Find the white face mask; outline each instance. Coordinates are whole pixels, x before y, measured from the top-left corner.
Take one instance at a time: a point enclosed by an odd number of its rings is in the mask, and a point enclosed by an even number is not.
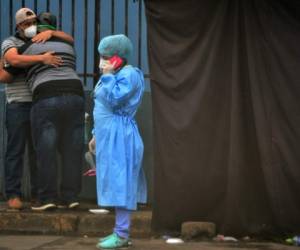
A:
[[[99,67],[100,70],[103,70],[104,67],[109,61],[110,60],[106,60],[102,58],[100,58]]]
[[[30,38],[34,37],[37,33],[37,25],[33,25],[29,27],[24,30],[24,33],[25,37]]]

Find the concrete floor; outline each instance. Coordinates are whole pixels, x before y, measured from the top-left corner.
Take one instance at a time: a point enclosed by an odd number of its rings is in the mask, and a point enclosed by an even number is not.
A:
[[[98,238],[84,237],[75,237],[53,236],[23,236],[1,235],[0,238],[0,250],[96,250],[95,244],[96,245]],[[205,242],[190,242],[177,245],[170,245],[159,239],[133,239],[133,245],[128,249],[137,250],[187,250],[293,250],[300,249],[299,247],[288,246],[272,243],[258,243],[254,242],[242,243],[227,243]]]

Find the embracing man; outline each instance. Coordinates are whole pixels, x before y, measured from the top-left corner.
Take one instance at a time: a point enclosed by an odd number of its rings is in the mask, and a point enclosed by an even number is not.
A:
[[[6,85],[5,89],[7,101],[6,108],[7,148],[5,158],[5,193],[8,200],[8,208],[13,209],[21,209],[23,206],[21,199],[21,181],[23,169],[23,159],[26,143],[28,146],[28,156],[30,168],[31,198],[36,198],[37,192],[36,161],[31,138],[30,117],[30,113],[32,102],[32,95],[25,81],[25,76],[23,71],[13,79],[12,84]],[[53,52],[47,52],[43,54],[32,56],[24,56],[16,58],[18,55],[17,48],[21,46],[34,37],[35,41],[39,42],[47,40],[52,36],[57,36],[69,41],[73,41],[72,37],[62,32],[51,33],[41,33],[36,36],[36,16],[34,12],[27,8],[22,8],[17,11],[15,16],[16,26],[16,32],[14,36],[9,37],[3,41],[1,48],[2,55],[5,66],[12,65],[20,67],[26,67],[38,63],[50,65],[60,65],[60,57],[53,55]]]
[[[48,51],[52,51],[62,59],[58,67],[52,65],[36,64],[28,67],[26,73],[26,81],[33,95],[33,105],[31,111],[31,122],[33,141],[37,156],[38,198],[38,202],[32,206],[32,210],[39,211],[49,210],[58,207],[74,208],[79,206],[78,195],[81,189],[81,169],[83,162],[84,138],[84,95],[82,83],[75,70],[76,66],[76,58],[73,44],[65,40],[54,37],[42,43],[36,43],[30,41],[18,48],[17,52],[19,57],[43,54]],[[52,31],[56,31],[56,17],[50,13],[45,12],[38,15],[38,30],[42,32]],[[61,155],[62,163],[60,189],[57,189],[58,171],[56,160],[57,152]],[[10,67],[3,67],[13,75],[18,74],[18,68]]]

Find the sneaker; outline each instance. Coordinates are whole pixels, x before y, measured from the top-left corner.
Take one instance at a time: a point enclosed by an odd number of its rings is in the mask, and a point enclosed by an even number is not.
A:
[[[99,243],[95,246],[99,249],[117,249],[126,248],[130,245],[128,244],[129,240],[124,238],[119,237],[117,234],[113,233],[113,234],[107,237],[104,237],[107,239]]]
[[[74,209],[79,207],[80,203],[76,201],[70,202],[63,201],[59,201],[57,207],[57,208],[62,209]]]
[[[47,211],[52,210],[58,207],[54,204],[56,203],[50,202],[38,202],[32,206],[31,207],[32,210],[35,211]]]
[[[14,209],[19,210],[23,208],[23,204],[19,197],[12,197],[14,198],[10,198],[7,202],[9,209]]]
[[[111,237],[113,237],[114,233],[111,234],[105,237],[101,238],[99,238],[99,242],[102,242],[110,238]]]
[[[105,241],[110,238],[114,236],[115,233],[113,233],[105,237],[101,238],[99,238],[99,241],[100,243]],[[128,246],[131,246],[132,244],[132,243],[131,239],[128,239]]]
[[[74,202],[72,202],[68,204],[68,208],[70,209],[74,209],[79,207],[80,203],[76,201]]]

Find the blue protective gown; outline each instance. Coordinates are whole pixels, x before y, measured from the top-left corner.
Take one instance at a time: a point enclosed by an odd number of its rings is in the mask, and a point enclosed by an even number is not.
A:
[[[97,188],[98,204],[102,206],[112,206],[125,208],[131,210],[135,210],[137,206],[137,202],[142,203],[146,203],[146,182],[144,172],[142,168],[143,148],[143,142],[140,136],[136,122],[134,118],[138,107],[141,102],[144,90],[144,82],[143,73],[137,68],[130,66],[126,66],[115,74],[106,74],[101,77],[94,91],[94,134],[96,141]]]

